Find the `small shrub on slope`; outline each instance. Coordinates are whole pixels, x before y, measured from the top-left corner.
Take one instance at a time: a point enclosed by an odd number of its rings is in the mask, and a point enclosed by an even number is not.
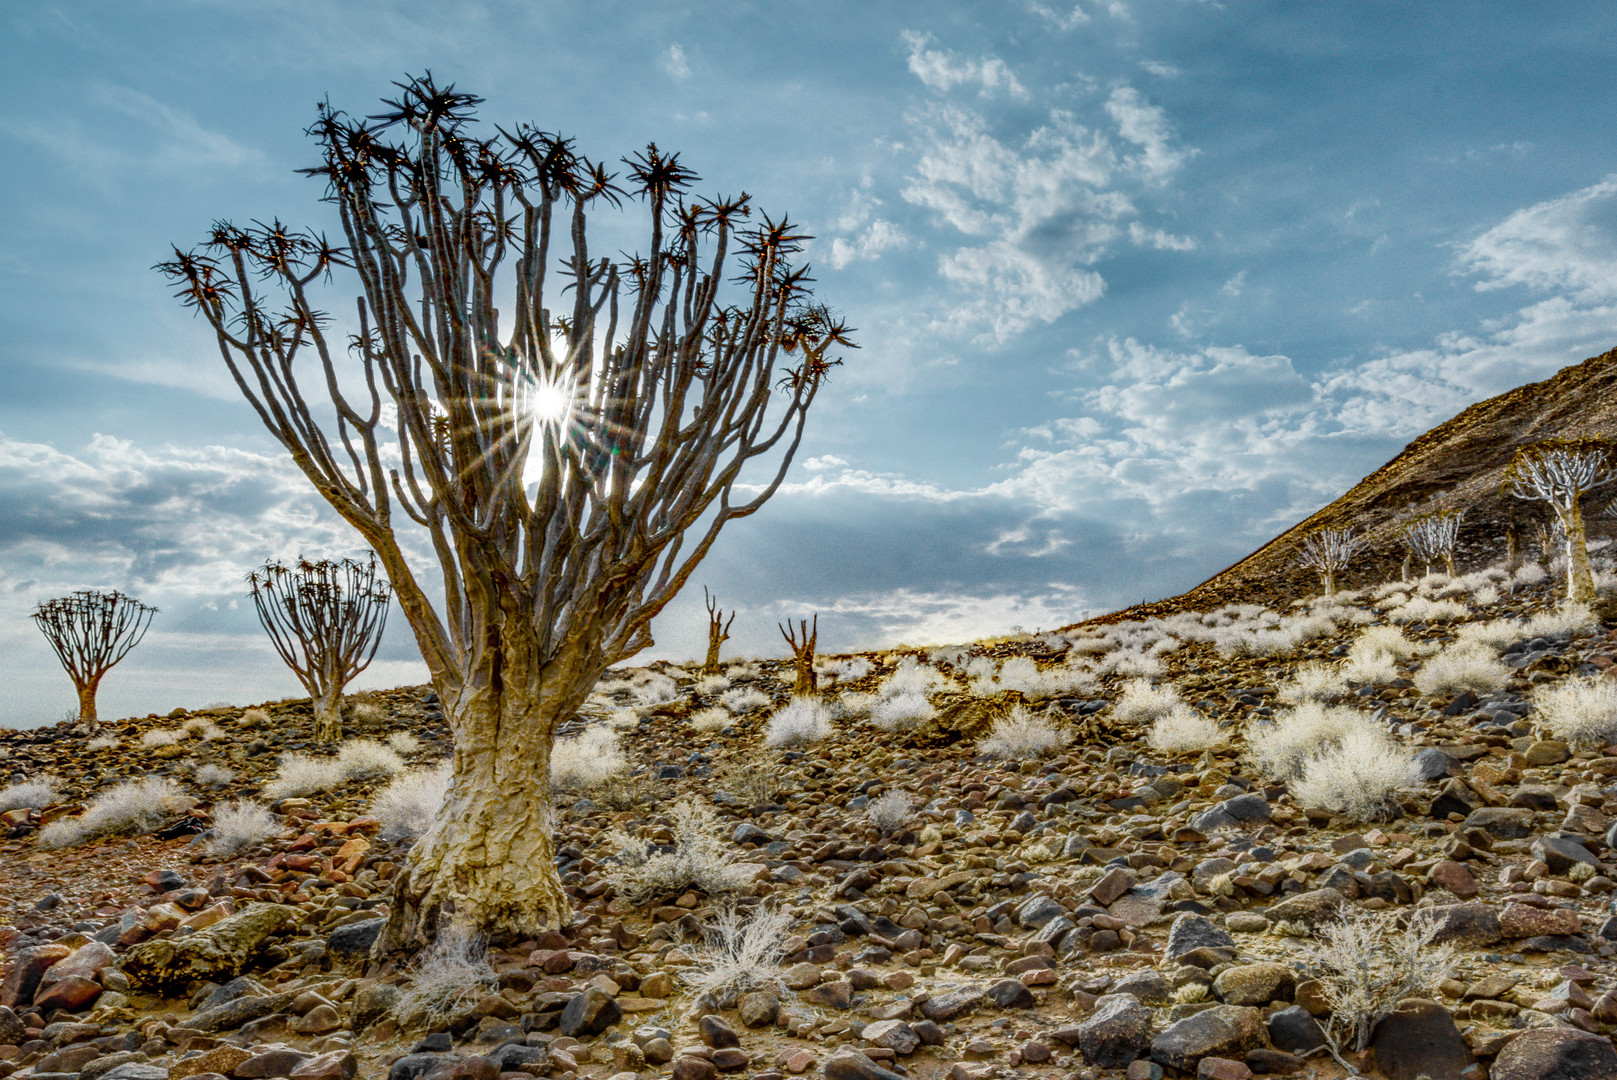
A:
[[[737,891],[747,884],[750,875],[735,864],[734,853],[725,843],[720,822],[712,807],[684,798],[671,809],[674,850],[649,854],[646,842],[616,828],[606,837],[616,850],[614,858],[606,864],[606,875],[619,895],[638,905],[696,888],[711,896]]]
[[[217,858],[228,859],[279,833],[281,829],[279,820],[258,802],[248,799],[230,801],[215,810],[208,844],[210,854]]]
[[[398,753],[383,743],[370,739],[354,739],[344,742],[338,749],[336,764],[345,779],[367,779],[391,776],[403,771],[405,763]]]
[[[1058,752],[1070,742],[1071,736],[1046,719],[1033,717],[1024,707],[1019,705],[1008,715],[997,720],[990,734],[979,746],[980,753],[1007,760],[1029,760]]]
[[[1599,625],[1599,621],[1587,605],[1573,602],[1565,602],[1556,608],[1536,614],[1528,619],[1522,628],[1521,639],[1562,634],[1579,634],[1593,631]]]
[[[921,726],[936,717],[936,710],[923,694],[904,693],[880,699],[872,705],[870,714],[872,724],[881,730],[892,733],[910,730]]]
[[[698,999],[709,999],[717,1008],[731,1008],[744,994],[764,990],[781,999],[789,995],[780,968],[792,919],[786,912],[761,905],[744,922],[732,907],[720,913],[706,943],[692,950],[692,965],[681,970],[680,976]]]
[[[695,732],[708,733],[715,732],[723,729],[732,723],[732,718],[729,710],[721,706],[716,706],[700,710],[691,715],[689,721],[690,726]]]
[[[914,804],[906,794],[897,790],[886,792],[866,806],[866,814],[872,823],[882,830],[894,830],[908,822],[912,814]]]
[[[753,687],[736,687],[723,693],[721,701],[725,708],[738,715],[748,713],[769,705],[771,701],[769,695]]]
[[[1405,623],[1423,622],[1428,623],[1464,619],[1470,611],[1465,604],[1449,600],[1433,600],[1418,596],[1390,612],[1388,617],[1394,622]]]
[[[1435,695],[1468,691],[1489,692],[1500,689],[1508,683],[1511,673],[1487,648],[1470,644],[1459,644],[1448,648],[1425,662],[1413,678],[1416,687],[1424,694]]]
[[[1300,776],[1306,760],[1338,745],[1354,730],[1367,729],[1380,733],[1371,719],[1351,708],[1309,702],[1279,713],[1274,721],[1249,727],[1246,734],[1249,757],[1261,772],[1284,781]]]
[[[343,770],[336,759],[289,752],[279,759],[277,775],[264,787],[263,795],[273,801],[291,797],[301,797],[329,790],[338,786],[344,778]]]
[[[1215,721],[1182,704],[1156,719],[1148,735],[1148,742],[1154,748],[1164,753],[1175,754],[1201,751],[1223,744],[1226,740]]]
[[[694,685],[694,690],[699,694],[710,696],[719,694],[730,688],[732,684],[730,678],[722,674],[715,674],[698,677]]]
[[[618,733],[604,725],[594,725],[571,737],[556,740],[552,747],[550,767],[552,788],[556,790],[577,790],[592,787],[627,769],[627,761],[618,743]]]
[[[207,787],[224,787],[235,779],[235,771],[227,767],[212,763],[207,763],[198,767],[194,775],[196,782]]]
[[[50,778],[16,781],[0,789],[0,813],[18,809],[39,809],[53,804],[58,799],[59,791],[55,780]]]
[[[1354,911],[1338,923],[1321,927],[1317,943],[1309,950],[1305,961],[1320,981],[1330,1016],[1327,1032],[1336,1046],[1361,1051],[1368,1045],[1372,1030],[1400,1001],[1412,997],[1428,997],[1454,971],[1455,959],[1451,945],[1433,945],[1439,924],[1427,913],[1417,910],[1403,929],[1397,928],[1393,911],[1374,912]]]
[[[1558,738],[1573,743],[1604,745],[1617,737],[1617,684],[1599,677],[1569,679],[1553,689],[1536,695],[1537,718]]]
[[[1281,702],[1296,704],[1308,701],[1330,701],[1345,696],[1348,690],[1341,672],[1334,666],[1317,662],[1300,665],[1293,673],[1291,679],[1277,687],[1277,697]]]
[[[412,839],[422,834],[434,815],[444,803],[452,772],[452,760],[446,759],[435,766],[412,770],[396,777],[376,795],[367,812],[382,822],[382,836],[388,840]]]
[[[1176,688],[1171,685],[1158,688],[1145,679],[1135,679],[1125,684],[1123,692],[1113,707],[1112,717],[1121,722],[1138,724],[1145,723],[1166,715],[1183,703]]]
[[[454,926],[441,933],[431,947],[421,953],[410,972],[404,989],[393,1006],[393,1013],[404,1023],[419,1023],[429,1030],[439,1030],[458,1014],[497,986],[499,978],[488,961],[486,946],[481,939],[463,926]]]
[[[824,739],[832,733],[829,708],[817,698],[795,696],[769,719],[764,736],[764,745],[774,748],[786,748],[810,743]]]
[[[128,781],[115,786],[94,800],[80,818],[58,820],[44,827],[39,834],[39,845],[46,848],[67,847],[110,836],[143,834],[159,827],[174,813],[183,794],[171,779],[154,777],[138,781]]]
[[[384,741],[387,747],[401,757],[407,758],[421,751],[421,743],[416,737],[406,732],[393,732],[387,736]]]
[[[150,749],[163,748],[176,745],[180,742],[182,737],[179,732],[171,729],[150,729],[143,733],[140,739],[141,748]]]
[[[1409,787],[1412,777],[1413,755],[1385,732],[1366,725],[1350,729],[1338,744],[1310,758],[1304,763],[1301,776],[1290,783],[1291,794],[1303,806],[1319,808],[1359,821],[1380,820],[1392,815],[1398,794]]]

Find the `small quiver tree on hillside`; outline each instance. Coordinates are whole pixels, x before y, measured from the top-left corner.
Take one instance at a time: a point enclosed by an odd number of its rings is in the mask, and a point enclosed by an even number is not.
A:
[[[1400,539],[1407,549],[1412,559],[1421,563],[1425,573],[1429,574],[1433,563],[1441,561],[1447,574],[1452,577],[1455,573],[1454,553],[1464,512],[1450,510],[1423,514],[1411,520],[1400,532]]]
[[[807,267],[792,264],[805,239],[783,218],[749,223],[750,197],[688,198],[695,175],[654,144],[625,162],[625,179],[578,154],[571,141],[525,125],[488,133],[475,128],[476,96],[437,86],[429,75],[407,81],[381,114],[361,121],[322,105],[312,129],[324,160],[308,173],[324,180],[347,245],[280,225],[216,225],[208,242],[159,266],[209,324],[239,389],[316,488],[377,554],[418,645],[455,737],[448,795],[397,875],[377,953],[424,946],[452,919],[494,941],[528,940],[569,921],[572,908],[556,870],[549,764],[557,726],[576,714],[605,670],[652,644],[649,625],[684,585],[727,523],[755,512],[776,492],[799,445],[808,412],[850,331],[812,298]],[[317,303],[319,284],[338,267],[352,267],[361,289],[349,363]],[[628,202],[642,205],[645,249],[620,261],[591,254],[589,225]],[[397,532],[396,512],[426,533],[433,557],[426,563]],[[742,502],[731,501],[745,467],[764,464]]]
[[[817,612],[813,617],[812,627],[807,619],[799,619],[799,631],[794,634],[789,621],[785,624],[777,624],[792,651],[795,664],[794,695],[810,695],[817,692],[817,674],[814,668],[814,659],[817,647]]]
[[[704,585],[704,600],[709,618],[708,641],[706,656],[702,671],[708,674],[716,674],[719,670],[720,645],[729,638],[728,632],[736,614],[733,610],[727,620],[723,619],[724,613],[718,608],[716,596],[711,596]]]
[[[1319,573],[1326,597],[1335,594],[1338,576],[1348,568],[1353,556],[1363,547],[1363,538],[1349,528],[1315,530],[1306,536],[1297,557],[1298,563]]]
[[[1568,563],[1567,596],[1572,601],[1591,604],[1597,597],[1587,550],[1587,538],[1581,503],[1587,493],[1617,480],[1617,447],[1607,438],[1551,439],[1519,449],[1504,475],[1504,492],[1519,499],[1547,502],[1562,533]]]
[[[247,576],[258,616],[279,655],[310,693],[314,709],[314,739],[333,743],[341,738],[342,693],[347,684],[371,663],[383,633],[391,591],[386,579],[378,580],[378,565],[373,554],[365,564],[350,559],[311,561],[301,559],[293,566],[271,561]]]
[[[96,696],[99,685],[106,672],[124,658],[142,639],[157,609],[116,591],[81,590],[40,604],[31,616],[44,634],[75,686],[79,702],[79,723],[90,724],[97,720]]]

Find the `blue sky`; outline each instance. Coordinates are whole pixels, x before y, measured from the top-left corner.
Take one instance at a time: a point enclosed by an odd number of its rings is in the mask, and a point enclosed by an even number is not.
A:
[[[826,649],[962,640],[1015,627],[1046,627],[1193,585],[1314,510],[1462,407],[1617,345],[1617,130],[1611,125],[1617,10],[1608,5],[1118,2],[629,4],[44,1],[0,7],[0,369],[0,677],[8,687],[0,723],[54,720],[73,704],[69,685],[25,614],[41,599],[85,586],[124,588],[163,608],[148,639],[103,686],[104,715],[295,694],[242,598],[241,577],[265,557],[351,552],[357,539],[325,510],[239,401],[203,328],[173,302],[151,265],[222,217],[328,224],[317,183],[293,174],[314,157],[304,131],[319,99],[364,114],[406,73],[426,70],[486,97],[483,116],[574,134],[590,156],[613,160],[652,140],[681,152],[709,193],[744,190],[809,227],[820,297],[846,314],[862,345],[820,400],[787,487],[757,516],[732,527],[696,578],[739,609],[732,646],[759,656],[781,652],[775,620],[818,611]],[[697,654],[704,627],[699,588],[658,620],[656,657]],[[421,678],[401,619],[362,684],[390,685]]]

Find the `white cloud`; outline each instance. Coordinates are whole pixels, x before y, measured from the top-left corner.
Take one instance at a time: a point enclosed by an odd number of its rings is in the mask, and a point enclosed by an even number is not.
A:
[[[1130,222],[1128,233],[1129,237],[1133,245],[1161,250],[1185,251],[1194,250],[1197,245],[1193,237],[1173,235],[1160,228],[1148,228],[1139,221]]]
[[[1475,287],[1482,291],[1520,284],[1536,290],[1564,290],[1583,303],[1617,299],[1617,173],[1587,188],[1519,210],[1477,237],[1461,251],[1460,271],[1484,276]]]
[[[676,80],[684,80],[690,77],[691,72],[684,49],[680,43],[674,41],[663,55],[662,66],[665,72]]]
[[[1178,67],[1169,62],[1147,59],[1140,61],[1139,66],[1148,73],[1159,77],[1169,79],[1178,78],[1182,73]]]
[[[1028,11],[1044,20],[1060,31],[1069,31],[1090,21],[1088,13],[1077,3],[1058,6],[1041,2],[1037,0],[1028,0],[1025,4]]]
[[[848,208],[837,223],[837,231],[841,234],[832,239],[829,259],[833,269],[841,269],[852,263],[877,259],[883,252],[908,246],[909,239],[894,222],[874,215],[881,202],[862,189],[855,189],[851,194]]]
[[[1014,97],[1025,98],[1028,94],[1009,67],[999,58],[989,55],[977,60],[963,58],[949,50],[929,48],[932,43],[931,35],[905,30],[901,36],[909,48],[908,67],[929,89],[942,93],[962,85],[977,85],[981,96],[988,97],[1003,91]]]
[[[889,647],[900,644],[935,645],[963,643],[1005,633],[1018,625],[1027,630],[1050,629],[1079,620],[1086,612],[1086,595],[1073,587],[1051,584],[1043,592],[979,594],[906,588],[876,593],[861,593],[838,597],[832,604],[819,606],[823,623],[832,618],[856,618],[872,625],[877,638],[868,647]],[[800,602],[779,605],[781,612],[796,612],[814,607]]]
[[[1150,183],[1163,184],[1174,175],[1193,152],[1174,147],[1174,134],[1163,108],[1147,103],[1133,86],[1120,86],[1113,90],[1106,103],[1106,111],[1117,124],[1122,137],[1139,148],[1139,153],[1127,159],[1130,166],[1139,171]]]

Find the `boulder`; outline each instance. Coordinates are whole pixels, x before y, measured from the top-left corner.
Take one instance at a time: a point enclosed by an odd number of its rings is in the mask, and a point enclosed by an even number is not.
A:
[[[1617,1080],[1617,1053],[1609,1038],[1570,1028],[1547,1027],[1528,1030],[1516,1036],[1499,1052],[1490,1071],[1490,1080]]]
[[[1196,1061],[1208,1056],[1235,1056],[1264,1043],[1265,1028],[1259,1010],[1251,1007],[1220,1005],[1199,1012],[1176,1022],[1156,1036],[1150,1044],[1151,1059],[1165,1066],[1187,1071],[1194,1069]]]
[[[1266,1024],[1270,1043],[1277,1049],[1294,1054],[1305,1054],[1325,1045],[1326,1040],[1314,1016],[1306,1009],[1298,1004],[1274,1012],[1268,1019]]]
[[[1502,940],[1502,933],[1499,915],[1492,906],[1482,903],[1445,904],[1427,908],[1425,916],[1435,923],[1434,943],[1457,942],[1473,945],[1486,945]]]
[[[1435,1001],[1410,997],[1401,1002],[1375,1026],[1372,1036],[1372,1046],[1378,1068],[1391,1080],[1416,1080],[1420,1076],[1430,1080],[1466,1080],[1461,1074],[1474,1064],[1474,1058],[1448,1010]]]
[[[1467,815],[1462,828],[1466,830],[1479,829],[1497,840],[1525,839],[1533,834],[1533,811],[1525,809],[1504,807],[1482,807],[1471,812]]]
[[[55,944],[44,944],[23,949],[17,954],[0,985],[0,1007],[13,1008],[31,1003],[43,976],[49,968],[70,955],[73,951],[66,946]]]
[[[1263,1006],[1275,1001],[1291,1001],[1295,993],[1296,979],[1291,967],[1285,964],[1272,962],[1262,962],[1235,966],[1226,969],[1214,979],[1214,991],[1222,1002],[1231,1005]]]
[[[1337,919],[1343,900],[1343,895],[1334,889],[1324,888],[1298,894],[1273,905],[1265,912],[1271,923],[1282,922],[1298,923],[1311,929],[1316,929]]]
[[[367,956],[387,920],[378,918],[345,925],[334,930],[327,936],[326,947],[328,952],[335,957],[346,959],[355,959]]]
[[[1186,911],[1178,916],[1171,927],[1165,953],[1166,960],[1176,960],[1200,948],[1226,949],[1233,950],[1235,944],[1233,939],[1228,933],[1205,917]]]
[[[1204,834],[1223,827],[1237,828],[1246,823],[1270,820],[1272,813],[1267,801],[1261,794],[1251,793],[1224,800],[1211,808],[1191,817],[1189,823],[1190,827]]]
[[[153,940],[131,948],[123,957],[121,967],[135,989],[162,992],[179,991],[193,981],[224,981],[240,974],[264,939],[296,921],[300,913],[285,904],[251,903],[240,911],[213,925],[182,938]]]
[[[622,1009],[614,999],[596,986],[588,986],[583,992],[573,997],[562,1011],[559,1026],[561,1035],[575,1037],[597,1035],[620,1020],[622,1016]]]
[[[1115,993],[1100,997],[1090,1017],[1078,1025],[1078,1045],[1086,1063],[1107,1068],[1122,1068],[1140,1057],[1150,1048],[1153,1032],[1152,1011],[1129,994]]]

